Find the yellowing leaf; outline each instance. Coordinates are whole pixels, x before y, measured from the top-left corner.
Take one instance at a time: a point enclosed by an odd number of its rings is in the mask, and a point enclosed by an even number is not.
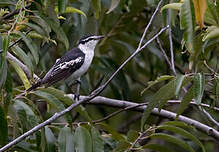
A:
[[[202,29],[202,28],[204,24],[204,14],[206,10],[207,7],[206,0],[193,0],[195,11],[195,15],[197,24],[199,25],[201,29]]]
[[[25,88],[26,89],[30,88],[30,83],[26,75],[20,66],[18,66],[18,64],[13,61],[9,59],[10,64],[12,65],[19,76],[23,83]]]

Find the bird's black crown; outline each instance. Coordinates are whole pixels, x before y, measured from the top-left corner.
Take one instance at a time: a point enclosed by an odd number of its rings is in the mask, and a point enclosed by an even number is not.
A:
[[[89,41],[94,39],[93,38],[94,35],[85,35],[87,36],[83,36],[79,41],[79,44],[84,44]]]

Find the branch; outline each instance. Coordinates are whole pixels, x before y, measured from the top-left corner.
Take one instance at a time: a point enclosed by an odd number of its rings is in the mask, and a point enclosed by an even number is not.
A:
[[[127,101],[112,99],[104,97],[98,96],[97,96],[88,103],[90,104],[103,105],[120,108],[124,108],[138,106],[139,104]],[[186,123],[193,126],[203,132],[210,136],[215,137],[213,138],[219,139],[219,132],[213,128],[190,118],[183,116],[179,115],[178,120]],[[163,109],[159,112],[158,108],[154,108],[152,112],[153,115],[161,116],[172,120],[175,120],[177,114]],[[141,105],[140,107],[136,107],[132,110],[143,112],[147,107],[146,105],[144,106]],[[81,96],[82,99],[87,97],[85,96]]]

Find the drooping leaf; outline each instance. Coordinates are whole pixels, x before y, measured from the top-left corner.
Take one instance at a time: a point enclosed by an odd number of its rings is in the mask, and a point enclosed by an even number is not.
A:
[[[193,130],[194,128],[194,127],[185,123],[181,121],[169,121],[162,123],[165,125],[171,125],[183,128],[188,129],[189,129]]]
[[[112,151],[115,152],[122,152],[127,151],[127,150],[131,145],[131,143],[127,141],[123,140],[121,141],[120,141],[117,143],[116,148]]]
[[[92,127],[91,130],[91,134],[93,146],[92,147],[93,152],[104,152],[104,143],[101,137],[101,135],[99,131],[94,127]]]
[[[174,95],[176,87],[175,83],[175,79],[173,80],[172,80],[167,84],[160,88],[152,97],[152,98],[149,103],[147,107],[144,111],[141,121],[141,127],[142,131],[145,124],[147,119],[154,108],[162,101],[167,101],[167,100],[172,98],[175,94]]]
[[[169,3],[171,4],[167,4],[161,8],[161,12],[166,9],[170,9],[168,8],[172,9],[180,11],[179,10],[181,9],[182,3]]]
[[[85,17],[87,17],[85,13],[82,11],[74,7],[66,7],[66,9],[64,13],[77,13],[83,15]],[[58,12],[58,8],[56,7],[55,6],[55,11]]]
[[[75,131],[75,148],[77,152],[92,152],[92,139],[90,134],[88,130],[85,128],[81,126],[79,127],[77,127]]]
[[[191,43],[193,38],[193,34],[194,32],[195,26],[194,11],[192,3],[190,0],[184,0],[184,2],[182,6],[181,5],[180,18],[180,23],[181,29],[184,29],[185,30],[183,36],[184,34],[184,38],[186,42]]]
[[[44,31],[41,27],[36,24],[30,23],[24,23],[25,25],[31,28],[37,32],[38,33],[42,35],[43,35],[47,36],[46,35]]]
[[[20,100],[16,99],[14,102],[13,106],[17,115],[18,115],[19,119],[20,122],[23,127],[23,129],[27,131],[28,130],[37,125],[39,120],[38,119],[32,110],[27,104]]]
[[[109,9],[106,14],[109,14],[111,12],[119,5],[120,1],[121,0],[111,0],[111,4]]]
[[[58,0],[58,9],[60,13],[64,13],[66,9],[68,2],[68,0]]]
[[[47,126],[45,126],[45,134],[47,145],[47,150],[48,152],[52,152],[56,151],[56,144],[55,146],[56,142],[56,139],[53,133],[49,127]]]
[[[188,151],[193,152],[195,152],[193,148],[187,143],[183,140],[178,138],[171,135],[169,135],[162,133],[155,133],[149,136],[149,137],[153,139],[162,139],[175,144],[183,148]]]
[[[2,63],[3,60],[4,62],[5,57],[6,57],[9,45],[10,41],[10,37],[8,36],[3,36],[2,41],[2,51],[3,49],[2,56],[2,61],[0,63]],[[1,65],[2,64],[0,64],[0,65]]]
[[[70,129],[72,128],[66,127],[62,127],[64,128],[60,129],[60,132],[58,138],[58,144],[59,152],[74,152],[74,134],[72,130]]]
[[[182,88],[182,84],[184,80],[185,76],[186,75],[178,75],[176,79],[176,89],[175,94],[178,99],[179,92],[180,94],[180,89]]]
[[[100,15],[101,9],[101,0],[91,0],[92,4],[94,8],[95,14],[95,18],[98,19]]]
[[[186,93],[183,98],[177,110],[177,117],[181,114],[182,114],[183,111],[187,108],[189,104],[192,100],[194,97],[194,87],[191,87]]]
[[[0,145],[2,146],[8,143],[8,125],[6,116],[2,107],[0,105],[0,123],[1,121],[0,126]]]
[[[201,40],[205,41],[211,39],[218,38],[219,36],[219,27],[217,26],[208,26],[208,27],[205,34],[204,35],[203,39]]]
[[[205,78],[204,74],[200,73],[198,73],[194,75],[194,97],[196,104],[199,104],[197,105],[201,104],[202,99],[204,91],[205,79]]]
[[[159,129],[167,130],[173,132],[177,134],[179,134],[185,137],[186,137],[191,140],[197,144],[201,147],[203,152],[205,152],[205,150],[204,146],[199,140],[199,139],[189,132],[181,128],[173,126],[167,125],[160,125],[162,126],[158,126],[158,130]]]
[[[133,130],[129,130],[127,134],[127,139],[129,142],[133,142],[138,138],[139,134],[137,131]]]
[[[167,80],[174,78],[174,76],[166,75],[164,75],[157,78],[157,79],[153,81],[149,81],[148,83],[148,87],[144,89],[141,93],[141,95],[150,88],[156,84],[164,81]]]
[[[18,33],[22,38],[23,40],[26,44],[29,49],[30,49],[31,53],[33,56],[35,63],[38,64],[39,60],[39,56],[36,44],[34,43],[30,37],[19,31]]]
[[[7,67],[7,62],[8,61],[4,60],[0,68],[0,90],[4,84],[6,80],[7,74],[7,69],[8,65]]]
[[[15,45],[11,48],[13,52],[14,53],[15,53],[22,62],[28,67],[31,72],[33,72],[33,65],[30,58],[28,56],[19,46]]]
[[[207,0],[207,3],[208,9],[210,13],[213,17],[214,20],[213,21],[214,23],[219,24],[219,14],[217,8],[217,4],[215,8],[215,1],[213,0]]]
[[[197,22],[201,29],[202,29],[202,28],[204,24],[204,15],[207,7],[206,0],[193,0],[195,11],[196,22]]]
[[[30,83],[26,75],[21,67],[15,62],[9,59],[10,64],[12,65],[19,76],[23,83],[25,88],[26,89],[30,88]]]

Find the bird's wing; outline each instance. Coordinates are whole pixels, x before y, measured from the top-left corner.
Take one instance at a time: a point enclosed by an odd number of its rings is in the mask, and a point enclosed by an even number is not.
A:
[[[49,70],[42,80],[42,84],[47,84],[47,86],[49,86],[63,79],[65,79],[71,75],[74,72],[81,67],[84,62],[85,55],[80,49],[76,48],[73,49],[69,51],[58,60],[56,62],[53,67]]]

